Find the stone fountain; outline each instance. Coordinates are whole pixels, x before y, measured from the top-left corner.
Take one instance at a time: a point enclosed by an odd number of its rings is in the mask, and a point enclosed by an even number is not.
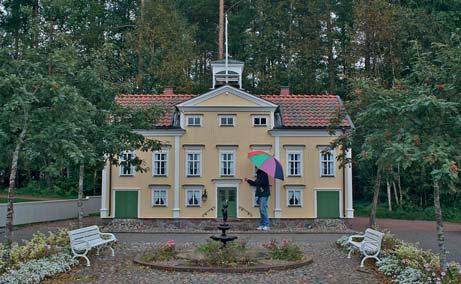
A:
[[[227,222],[228,214],[227,210],[228,206],[227,199],[226,202],[223,204],[222,213],[223,218],[222,219],[223,222],[218,225],[218,229],[222,231],[221,235],[217,236],[213,235],[214,236],[210,236],[210,238],[216,241],[220,241],[222,243],[222,247],[225,247],[227,243],[233,241],[239,237],[235,236],[230,236],[226,235],[226,231],[230,229],[230,225]]]

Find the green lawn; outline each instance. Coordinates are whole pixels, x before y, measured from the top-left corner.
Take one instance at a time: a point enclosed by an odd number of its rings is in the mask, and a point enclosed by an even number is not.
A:
[[[27,199],[19,198],[15,198],[14,201],[14,203],[27,202],[33,201],[37,201],[38,200]],[[7,198],[0,197],[0,204],[3,203],[7,203]]]
[[[434,211],[434,207],[421,208],[417,207],[409,208],[401,208],[394,205],[393,211],[391,212],[388,211],[387,204],[380,204],[377,210],[377,218],[403,219],[406,220],[435,220]],[[371,202],[355,201],[354,204],[354,215],[358,217],[367,217],[370,215],[371,207]],[[442,208],[443,216],[444,221],[455,222],[461,222],[461,208]]]

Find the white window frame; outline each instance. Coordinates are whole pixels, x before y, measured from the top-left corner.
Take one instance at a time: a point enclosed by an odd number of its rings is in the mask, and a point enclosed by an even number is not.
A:
[[[320,176],[323,177],[335,177],[336,171],[336,158],[335,151],[336,150],[325,147],[319,149],[319,154],[320,168],[319,166],[320,172]],[[332,164],[332,173],[328,174],[324,174],[323,169],[323,163],[325,162],[331,162]],[[329,152],[331,155],[332,159],[327,161],[328,160],[324,160],[324,157],[323,152]]]
[[[195,150],[194,150],[189,149],[185,151],[186,158],[185,156],[185,176],[188,177],[201,177],[202,175],[202,150],[197,149]],[[198,174],[194,175],[190,175],[189,172],[189,154],[197,154],[199,155],[198,164],[199,162],[198,170]]]
[[[151,197],[152,207],[168,207],[168,188],[166,187],[160,187],[156,186],[151,188]],[[165,192],[165,200],[163,205],[161,204],[155,204],[154,200],[155,192]]]
[[[235,127],[236,123],[236,115],[218,115],[218,122],[220,127]],[[223,124],[222,121],[223,118],[227,119],[231,118],[232,120],[232,124]]]
[[[269,125],[269,118],[270,120],[269,116],[263,115],[256,115],[252,116],[252,125],[255,127],[268,127]],[[266,120],[266,124],[257,124],[255,123],[255,119],[260,119],[261,122],[261,118],[264,118]]]
[[[203,115],[186,115],[186,125],[188,126],[197,127],[201,127],[203,124]],[[199,124],[190,124],[189,122],[189,118],[193,118],[194,120],[198,118],[199,120]]]
[[[287,149],[286,154],[286,162],[287,176],[290,177],[302,177],[303,173],[303,151],[301,150],[293,150]],[[291,170],[290,165],[291,160],[289,159],[290,155],[297,155],[295,154],[299,154],[299,174],[291,174]]]
[[[231,177],[235,176],[236,172],[236,151],[234,150],[220,150],[219,153],[219,170],[220,176],[225,177]],[[222,154],[232,154],[233,159],[229,162],[232,162],[231,174],[224,174],[223,162],[225,162],[222,159]]]
[[[286,186],[285,191],[286,189],[286,207],[303,207],[303,194],[304,188],[300,186]],[[296,205],[294,205],[290,204],[290,192],[300,192],[299,199],[300,203]]]
[[[203,192],[203,188],[199,187],[187,187],[185,190],[185,207],[201,207],[202,203],[201,197],[202,197]],[[190,192],[198,192],[198,199],[197,197],[198,204],[189,204],[188,199],[188,193]]]
[[[153,151],[152,154],[152,175],[155,177],[166,177],[168,176],[169,160],[169,150],[167,149],[160,149],[162,150]],[[165,163],[165,173],[163,174],[159,174],[156,172],[157,168],[156,167],[156,162],[158,161],[164,161]],[[165,160],[156,160],[155,158],[156,154],[165,154],[166,156]]]
[[[134,165],[130,165],[130,173],[127,174],[123,173],[125,165],[122,164],[122,162],[126,162],[126,158],[125,160],[124,156],[125,155],[131,154],[133,160],[136,156],[136,155],[135,151],[129,150],[125,150],[127,151],[122,151],[119,157],[120,157],[119,172],[119,176],[134,176],[135,174],[135,167]]]

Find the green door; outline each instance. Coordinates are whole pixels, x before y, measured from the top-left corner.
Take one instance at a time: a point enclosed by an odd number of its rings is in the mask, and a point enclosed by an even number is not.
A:
[[[228,205],[228,217],[232,218],[236,218],[237,216],[237,207],[236,200],[237,198],[236,193],[236,188],[218,188],[218,217],[222,217],[222,211],[223,205],[226,201],[227,199]]]
[[[138,218],[138,191],[115,191],[115,218]]]
[[[340,216],[339,203],[339,192],[337,191],[317,191],[317,218],[339,218]]]

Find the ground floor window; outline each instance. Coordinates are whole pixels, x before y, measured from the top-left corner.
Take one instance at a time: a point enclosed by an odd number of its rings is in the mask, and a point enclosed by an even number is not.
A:
[[[186,206],[191,207],[199,207],[201,204],[201,190],[197,189],[187,189],[186,192]]]
[[[153,189],[152,190],[152,206],[157,207],[167,207],[167,189],[155,188]]]
[[[287,187],[286,189],[286,193],[287,207],[301,207],[303,204],[303,189],[299,187],[293,186],[295,187]]]

